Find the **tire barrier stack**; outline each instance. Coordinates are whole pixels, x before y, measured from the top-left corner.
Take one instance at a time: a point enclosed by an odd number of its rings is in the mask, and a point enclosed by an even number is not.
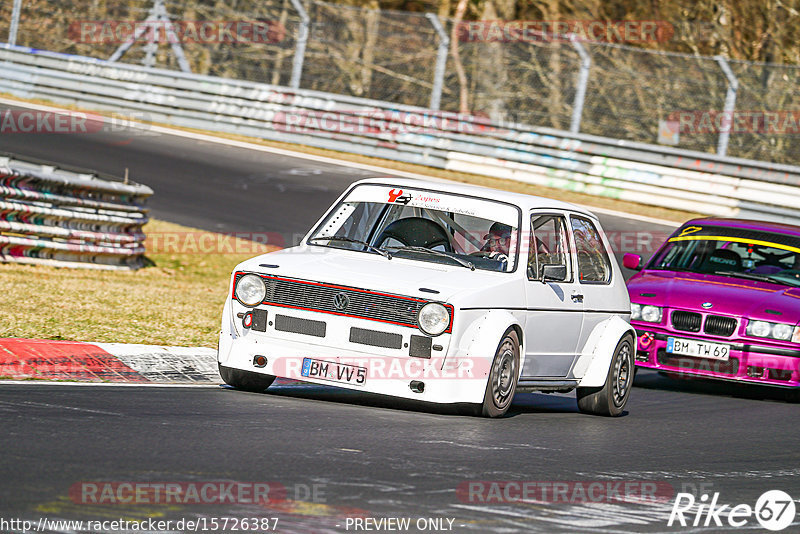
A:
[[[148,210],[143,206],[153,191],[147,186],[104,179],[92,173],[64,169],[48,164],[23,160],[9,155],[0,155],[0,262],[34,264],[102,269],[134,270],[144,266],[145,256],[143,225],[148,221]]]
[[[727,157],[517,124],[504,124],[473,115],[436,112],[416,107],[312,91],[156,69],[16,47],[0,48],[0,61],[4,61],[0,90],[24,98],[45,99],[92,109],[103,109],[145,118],[150,121],[263,138],[489,176],[658,206],[712,215],[800,223],[800,167]]]

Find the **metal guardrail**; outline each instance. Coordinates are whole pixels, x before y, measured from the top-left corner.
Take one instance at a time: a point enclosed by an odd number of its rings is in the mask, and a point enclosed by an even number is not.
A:
[[[25,98],[39,98],[95,109],[146,115],[151,121],[245,135],[497,177],[699,213],[794,222],[800,221],[800,167],[759,161],[746,160],[523,125],[495,123],[484,117],[433,111],[417,107],[237,80],[230,80],[19,48],[0,48],[3,73],[0,90]]]
[[[103,269],[134,270],[143,266],[145,249],[142,227],[148,220],[145,200],[154,193],[148,186],[106,180],[92,173],[59,168],[53,165],[25,160],[9,155],[0,155],[0,262]]]

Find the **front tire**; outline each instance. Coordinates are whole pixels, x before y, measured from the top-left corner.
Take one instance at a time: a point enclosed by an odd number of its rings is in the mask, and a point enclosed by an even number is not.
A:
[[[576,391],[579,410],[585,413],[615,417],[621,415],[628,400],[633,383],[633,371],[634,367],[633,354],[633,340],[627,335],[618,344],[614,353],[604,386],[597,388],[578,387]]]
[[[269,375],[226,367],[218,364],[220,375],[225,383],[237,389],[245,391],[261,393],[265,390],[272,384],[276,377],[272,375]]]
[[[519,374],[520,356],[519,338],[516,332],[512,329],[506,332],[497,349],[492,365],[487,383],[483,402],[480,408],[480,416],[492,418],[501,417],[506,414],[512,402],[516,389]]]

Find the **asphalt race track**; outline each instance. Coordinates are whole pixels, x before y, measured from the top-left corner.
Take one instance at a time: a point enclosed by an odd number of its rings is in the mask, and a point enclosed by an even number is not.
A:
[[[158,532],[197,530],[228,519],[225,533],[245,530],[233,518],[278,518],[277,532],[327,532],[390,531],[390,523],[358,523],[355,519],[408,518],[411,531],[492,532],[712,532],[735,530],[722,513],[723,528],[687,512],[687,527],[666,524],[678,492],[718,498],[718,505],[755,504],[762,492],[778,489],[800,500],[800,429],[797,404],[786,404],[776,392],[694,380],[673,380],[648,372],[639,372],[625,416],[613,419],[578,414],[574,395],[518,394],[508,418],[491,420],[460,416],[455,410],[316,386],[289,384],[272,387],[267,394],[244,393],[221,387],[176,388],[53,384],[0,384],[0,448],[0,532],[23,532],[1,521],[26,520],[38,528],[43,518],[101,521],[158,519],[174,521]],[[211,230],[302,234],[350,181],[374,174],[341,166],[164,135],[146,135],[118,132],[86,135],[1,135],[0,150],[121,175],[127,166],[133,179],[149,185],[157,192],[150,203],[154,217]],[[265,504],[211,502],[189,503],[149,497],[126,503],[92,502],[92,497],[125,483],[205,484],[227,482],[271,484],[271,499]],[[607,232],[669,233],[670,228],[619,217],[600,216]],[[532,492],[525,500],[513,485],[490,482],[534,483],[553,491],[554,483],[569,482],[570,499]],[[626,482],[657,498],[620,501],[611,497]],[[598,482],[611,498],[581,498],[572,492]],[[85,526],[50,526],[49,531],[97,531]],[[201,522],[196,530],[174,523],[180,520]],[[755,517],[745,527],[760,531]],[[797,521],[785,531],[797,531]]]
[[[314,386],[283,386],[263,395],[218,388],[155,388],[49,385],[7,385],[0,388],[0,410],[3,422],[2,515],[29,518],[111,519],[116,518],[278,517],[281,532],[345,532],[346,517],[454,518],[454,532],[651,532],[682,531],[666,526],[673,491],[720,493],[720,503],[754,503],[765,490],[782,489],[796,496],[798,487],[796,406],[775,401],[732,397],[729,391],[693,384],[667,383],[651,375],[638,377],[626,417],[610,419],[578,414],[573,397],[538,394],[518,394],[510,417],[498,421],[472,418],[409,403]],[[219,480],[276,483],[286,488],[287,496],[305,503],[296,506],[186,504],[85,504],[75,486],[95,482],[202,482]],[[456,490],[473,481],[583,481],[655,483],[668,502],[521,503],[485,504]]]

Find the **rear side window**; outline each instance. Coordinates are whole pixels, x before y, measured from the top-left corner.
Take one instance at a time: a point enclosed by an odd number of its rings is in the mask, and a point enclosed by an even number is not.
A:
[[[577,216],[572,216],[571,221],[578,266],[578,278],[581,283],[609,283],[611,278],[611,264],[597,228],[589,219]]]

